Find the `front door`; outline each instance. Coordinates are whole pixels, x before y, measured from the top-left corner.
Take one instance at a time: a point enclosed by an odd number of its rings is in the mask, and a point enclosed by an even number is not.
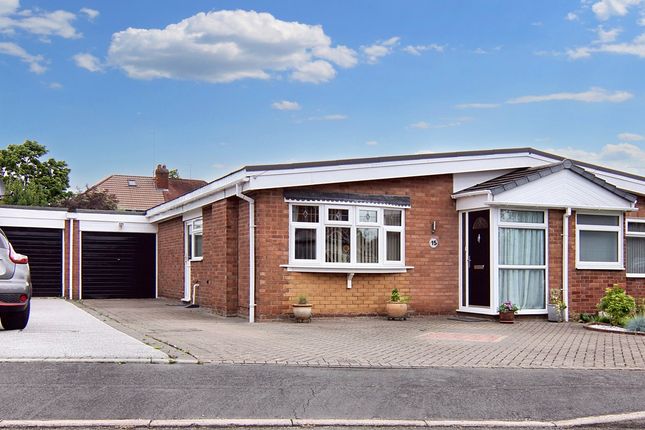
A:
[[[467,251],[466,261],[468,276],[468,306],[473,306],[490,307],[490,210],[482,210],[468,213],[467,232]]]

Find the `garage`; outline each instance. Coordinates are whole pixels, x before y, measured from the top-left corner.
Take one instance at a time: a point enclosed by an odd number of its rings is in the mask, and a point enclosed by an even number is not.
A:
[[[154,298],[156,294],[156,263],[156,235],[147,233],[93,232],[84,230],[81,237],[81,267],[82,299],[139,298]]]
[[[12,227],[1,227],[17,252],[28,256],[33,288],[33,295],[37,297],[61,297],[63,289],[63,230],[52,228]]]

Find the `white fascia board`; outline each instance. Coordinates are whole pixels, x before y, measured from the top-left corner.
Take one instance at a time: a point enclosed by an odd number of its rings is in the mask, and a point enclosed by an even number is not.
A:
[[[250,181],[249,190],[254,190],[336,183],[401,178],[493,170],[511,169],[540,166],[553,163],[553,159],[525,152],[514,154],[500,154],[472,156],[451,157],[432,159],[385,162],[315,167],[308,167],[297,169],[286,169],[249,172]]]
[[[541,209],[559,209],[564,210],[569,208],[573,210],[597,211],[608,212],[631,212],[638,211],[638,209],[631,206],[596,206],[574,205],[563,205],[544,203],[530,203],[524,202],[502,201],[493,201],[485,203],[487,206],[494,207],[524,208]]]
[[[483,209],[486,208],[490,201],[491,195],[489,191],[482,192],[475,192],[457,196],[456,201],[456,210],[459,211],[479,209]]]
[[[585,166],[584,169],[600,178],[617,187],[626,191],[641,195],[645,195],[645,181],[638,180],[638,179],[596,169],[590,168]]]
[[[146,216],[149,222],[158,222],[179,216],[186,212],[199,208],[225,198],[235,195],[235,186],[240,183],[246,180],[247,174],[245,170],[242,170],[213,182],[207,185],[187,194],[148,210]]]
[[[120,222],[115,220],[107,221],[109,220],[93,221],[85,220],[79,222],[80,230],[88,232],[105,232],[128,233],[157,233],[158,227],[156,224],[152,224],[146,221],[145,223],[135,222]]]
[[[203,212],[202,207],[199,207],[199,208],[191,210],[182,214],[182,219],[184,222],[190,220],[198,218],[200,218],[203,216]]]
[[[43,228],[64,229],[67,216],[67,212],[63,210],[31,209],[27,209],[0,207],[0,225],[8,227],[26,227]]]

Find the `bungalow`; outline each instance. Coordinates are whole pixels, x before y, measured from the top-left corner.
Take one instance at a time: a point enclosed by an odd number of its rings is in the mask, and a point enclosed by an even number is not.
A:
[[[246,317],[250,320],[287,318],[299,294],[307,295],[316,315],[381,315],[393,287],[412,297],[411,307],[418,315],[459,312],[494,315],[500,302],[512,300],[525,315],[544,315],[550,290],[562,290],[570,313],[593,312],[605,289],[616,282],[636,297],[645,298],[645,177],[572,160],[529,148],[517,148],[285,164],[246,166],[193,191],[142,212],[64,212],[41,209],[0,208],[0,225],[59,230],[62,243],[58,243],[61,265],[59,294],[72,299],[98,297],[164,297],[195,301],[221,315]]]
[[[194,293],[199,303],[223,315],[248,316],[249,320],[282,318],[290,315],[290,306],[301,293],[308,297],[318,315],[381,315],[392,287],[412,297],[411,307],[418,314],[463,312],[494,315],[500,302],[511,300],[521,308],[520,314],[545,314],[550,289],[561,289],[572,313],[592,312],[607,287],[617,282],[635,296],[645,297],[645,177],[574,161],[529,148],[521,148],[286,164],[246,166],[188,194],[146,211],[147,220],[158,227],[158,295],[188,301]]]

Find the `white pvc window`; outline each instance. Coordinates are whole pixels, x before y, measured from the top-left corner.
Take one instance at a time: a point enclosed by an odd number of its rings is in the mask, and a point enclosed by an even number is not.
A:
[[[580,269],[623,270],[622,214],[593,214],[577,213],[576,218],[576,267]]]
[[[200,261],[203,257],[203,223],[202,218],[197,218],[186,222],[186,247],[189,260],[194,261]]]
[[[546,273],[547,269],[546,252],[547,234],[546,213],[542,211],[530,211],[501,209],[498,225],[498,239],[499,303],[510,301],[515,304],[523,310],[541,310],[546,309]]]
[[[628,277],[645,277],[645,219],[627,219],[627,233],[626,233],[627,249],[626,268]]]
[[[341,205],[317,205],[292,203],[290,207],[290,262],[300,264],[325,267],[374,266],[404,266],[404,210],[394,208],[368,207]]]

